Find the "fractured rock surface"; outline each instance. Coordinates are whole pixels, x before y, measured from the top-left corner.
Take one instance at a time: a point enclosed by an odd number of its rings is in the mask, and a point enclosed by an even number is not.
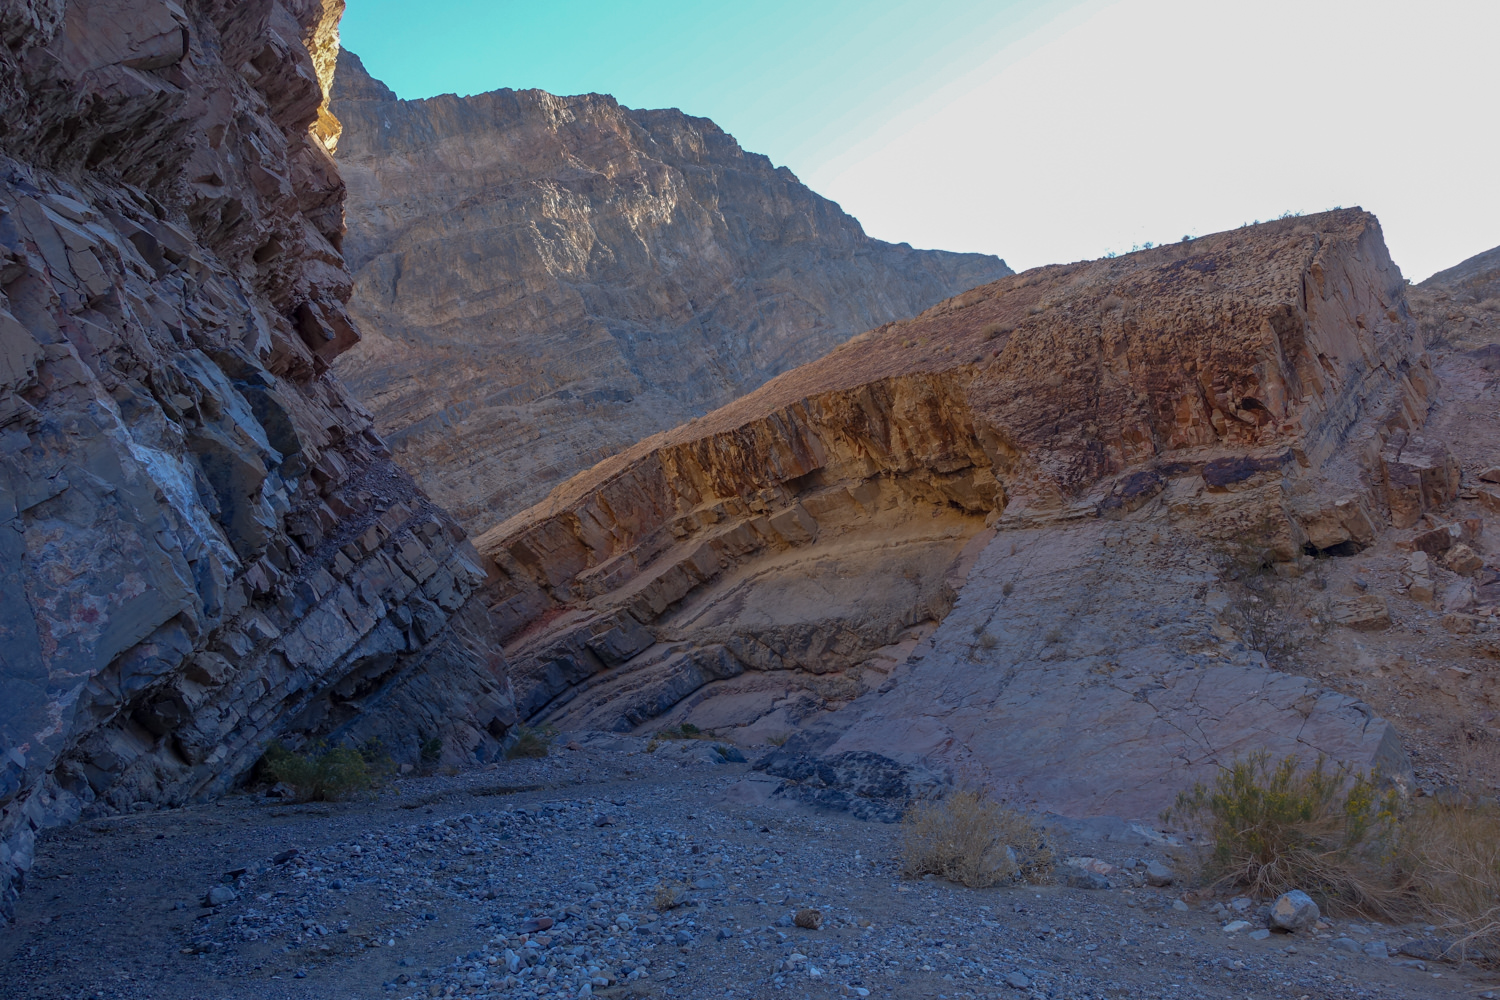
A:
[[[629,110],[603,94],[561,98],[535,89],[403,102],[343,53],[332,106],[344,125],[337,158],[349,190],[347,251],[357,287],[350,307],[366,338],[336,368],[366,405],[400,461],[473,532],[484,530],[538,500],[556,483],[631,444],[727,402],[866,329],[914,314],[948,296],[1012,272],[996,257],[919,250],[869,239],[855,220],[761,155],[747,152],[710,121],[671,110]]]
[[[1409,766],[1393,728],[1360,701],[1274,669],[1250,619],[1225,619],[1225,590],[1240,572],[1297,574],[1313,552],[1332,557],[1370,547],[1405,502],[1423,516],[1447,502],[1443,489],[1391,490],[1381,456],[1420,436],[1437,386],[1374,217],[1354,209],[1248,228],[1115,259],[1040,269],[973,289],[907,322],[882,326],[697,422],[654,437],[562,485],[545,501],[485,534],[475,543],[501,567],[489,590],[524,717],[645,732],[686,721],[749,742],[778,736],[808,754],[871,752],[963,776],[1056,812],[1154,817],[1180,789],[1232,757],[1258,749],[1330,757],[1409,781]],[[1349,598],[1349,622],[1375,624],[1375,596]]]
[[[344,308],[351,286],[341,253],[343,188],[328,151],[338,130],[325,105],[342,0],[166,3],[155,0],[0,2],[0,567],[0,915],[8,913],[38,830],[80,816],[170,805],[222,791],[253,764],[271,738],[382,736],[393,753],[415,756],[421,730],[465,751],[492,745],[515,716],[483,604],[465,602],[486,575],[461,529],[394,465],[364,411],[328,373],[328,363],[359,336]]]

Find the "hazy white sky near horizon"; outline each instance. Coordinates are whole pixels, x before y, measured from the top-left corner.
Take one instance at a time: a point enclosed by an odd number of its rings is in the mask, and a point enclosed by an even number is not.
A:
[[[1254,0],[859,0],[763,0],[752,7],[667,0],[633,3],[575,0],[544,6],[505,0],[428,0],[418,20],[403,0],[352,0],[344,24],[344,42],[404,98],[534,85],[557,93],[608,92],[634,107],[675,106],[708,117],[858,217],[872,236],[919,246],[996,253],[1019,269],[1230,228],[1251,220],[1357,204],[1380,215],[1395,260],[1415,280],[1500,243],[1500,136],[1494,107],[1500,91],[1500,0]]]

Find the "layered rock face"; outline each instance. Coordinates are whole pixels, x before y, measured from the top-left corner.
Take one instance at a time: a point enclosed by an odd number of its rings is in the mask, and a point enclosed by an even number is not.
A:
[[[344,126],[337,157],[349,191],[347,252],[357,280],[352,309],[366,340],[339,360],[338,372],[370,408],[396,455],[471,531],[483,531],[541,498],[552,486],[607,455],[740,396],[780,372],[814,359],[855,333],[917,312],[957,292],[1011,273],[999,258],[918,250],[869,239],[855,220],[703,118],[624,108],[607,96],[556,97],[541,90],[402,102],[345,52],[336,79],[333,107]]]
[[[465,751],[492,744],[514,714],[483,606],[464,602],[486,575],[462,531],[393,464],[362,409],[328,373],[329,362],[358,338],[344,307],[351,283],[341,255],[343,190],[328,150],[338,131],[325,103],[343,0],[232,3],[215,0],[5,0],[0,5],[0,492],[0,908],[7,911],[38,829],[90,812],[150,808],[220,791],[252,765],[272,737],[381,737],[400,756],[436,734]]]
[[[1370,544],[1400,503],[1442,504],[1440,492],[1392,493],[1383,455],[1418,436],[1435,384],[1375,218],[1353,209],[1263,225],[1120,258],[1040,269],[975,288],[907,322],[882,326],[697,422],[647,440],[576,478],[476,542],[501,568],[490,588],[522,714],[532,719],[642,731],[685,721],[743,740],[791,736],[787,751],[837,756],[872,752],[946,771],[1060,812],[1154,818],[1179,789],[1235,755],[1259,749],[1315,754],[1410,775],[1393,728],[1358,700],[1275,670],[1218,617],[1227,566],[1299,568],[1311,553],[1356,551]],[[1368,610],[1354,599],[1337,606],[1351,623]]]

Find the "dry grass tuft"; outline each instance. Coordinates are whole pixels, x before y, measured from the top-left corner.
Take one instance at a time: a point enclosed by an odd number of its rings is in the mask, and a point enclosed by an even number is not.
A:
[[[1453,948],[1462,953],[1478,949],[1493,960],[1500,951],[1500,808],[1493,803],[1427,801],[1403,821],[1397,856],[1398,866],[1409,875],[1412,893],[1429,919],[1460,937]]]
[[[686,884],[675,881],[664,881],[658,885],[654,893],[653,908],[660,912],[665,912],[673,909],[681,905],[685,898],[687,890]]]
[[[909,810],[904,821],[903,872],[912,877],[933,874],[972,888],[989,887],[1017,879],[1038,883],[1053,871],[1052,852],[1040,830],[1024,814],[1001,805],[973,791],[957,791],[938,801],[920,802]]]
[[[1268,898],[1298,888],[1331,909],[1389,916],[1403,906],[1404,880],[1391,862],[1390,849],[1396,829],[1396,792],[1380,793],[1373,780],[1320,760],[1307,769],[1292,755],[1273,765],[1269,755],[1261,751],[1224,768],[1211,787],[1201,784],[1181,794],[1166,817],[1207,833],[1212,846],[1204,871],[1219,886],[1235,886],[1250,896]]]

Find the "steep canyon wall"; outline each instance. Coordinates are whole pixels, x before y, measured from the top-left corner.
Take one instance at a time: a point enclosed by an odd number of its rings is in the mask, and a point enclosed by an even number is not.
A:
[[[603,457],[742,395],[780,372],[816,358],[855,333],[915,313],[957,292],[1011,273],[998,257],[917,250],[868,238],[854,219],[707,121],[672,110],[634,111],[601,94],[559,98],[534,89],[404,102],[368,74],[352,54],[342,55],[332,106],[344,124],[337,157],[350,193],[347,249],[357,282],[352,306],[366,340],[338,360],[338,372],[370,408],[396,455],[473,532],[485,530],[543,496],[552,486]]]
[[[0,5],[0,544],[0,910],[8,911],[39,829],[92,813],[165,806],[220,791],[252,765],[272,737],[381,736],[396,754],[415,756],[419,730],[470,750],[492,744],[515,716],[483,604],[465,602],[486,574],[462,530],[392,463],[367,414],[329,373],[329,362],[359,339],[345,306],[352,284],[341,253],[344,190],[329,153],[339,129],[326,104],[343,1],[4,0]]]

